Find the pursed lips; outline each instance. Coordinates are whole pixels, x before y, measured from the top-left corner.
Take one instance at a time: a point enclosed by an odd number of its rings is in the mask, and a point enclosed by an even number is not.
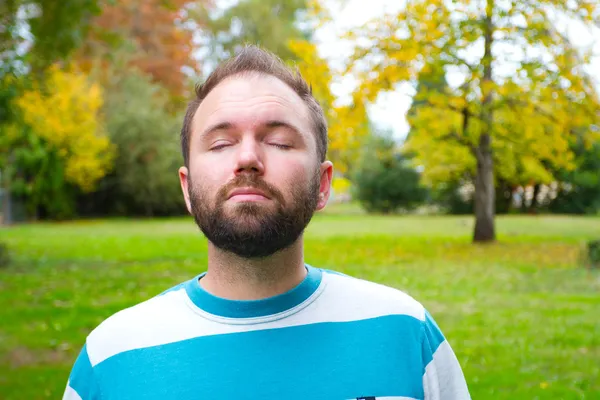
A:
[[[232,199],[240,201],[254,201],[267,200],[270,198],[263,192],[255,188],[249,187],[239,188],[232,191],[229,196],[227,200]]]

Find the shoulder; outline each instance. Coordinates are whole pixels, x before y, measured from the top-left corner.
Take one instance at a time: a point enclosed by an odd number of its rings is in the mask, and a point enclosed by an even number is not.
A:
[[[323,269],[323,279],[326,281],[327,287],[326,293],[329,293],[331,299],[346,309],[352,309],[354,312],[362,314],[366,317],[371,317],[393,315],[400,315],[409,317],[424,323],[426,319],[426,311],[423,305],[418,301],[403,291],[395,288],[378,283],[345,275],[334,271]]]
[[[185,291],[184,282],[150,299],[120,311],[107,318],[88,335],[86,342],[87,349],[92,366],[93,366],[112,356],[128,350],[146,347],[154,344],[163,331],[171,330],[176,321],[181,320],[189,309],[185,304],[187,297]]]

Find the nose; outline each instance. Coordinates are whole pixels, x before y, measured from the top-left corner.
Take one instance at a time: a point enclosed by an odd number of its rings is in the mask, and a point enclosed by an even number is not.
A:
[[[259,144],[254,138],[244,138],[241,144],[237,158],[237,163],[235,171],[236,175],[247,173],[263,175],[264,171],[264,167],[261,150]]]

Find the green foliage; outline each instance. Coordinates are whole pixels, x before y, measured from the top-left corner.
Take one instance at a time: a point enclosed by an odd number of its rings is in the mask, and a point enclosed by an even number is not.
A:
[[[367,145],[354,177],[355,198],[360,202],[367,211],[374,212],[391,213],[401,208],[405,210],[411,210],[425,200],[427,193],[419,184],[419,174],[410,165],[407,159],[400,155],[396,150],[396,144],[392,138],[383,136],[374,136]]]
[[[556,198],[550,203],[548,207],[550,211],[559,213],[578,214],[595,214],[600,212],[600,141],[587,149],[581,145],[577,151],[579,164],[576,170],[570,171],[560,171],[558,176],[559,182],[559,192]]]
[[[71,216],[73,211],[71,196],[67,194],[71,189],[59,182],[63,177],[58,176],[59,170],[50,164],[56,159],[48,146],[36,137],[30,128],[24,127],[22,114],[14,102],[22,90],[27,89],[31,82],[42,80],[45,69],[57,61],[67,60],[69,55],[82,41],[91,17],[99,12],[98,0],[68,0],[64,1],[42,0],[0,0],[0,169],[3,173],[4,189],[17,197],[22,197],[30,214],[37,214],[41,206],[41,212],[57,217]],[[39,171],[50,171],[51,175],[44,177]],[[15,123],[20,131],[15,139]],[[48,195],[53,196],[50,201]]]
[[[110,143],[102,131],[102,124],[98,117],[98,111],[102,103],[102,94],[98,85],[91,83],[86,75],[51,67],[38,79],[34,80],[24,77],[5,77],[4,82],[14,93],[10,95],[11,123],[0,125],[3,134],[0,140],[1,157],[0,164],[13,196],[23,201],[29,218],[39,217],[57,219],[69,218],[75,216],[75,195],[79,190],[88,191],[94,188],[95,183],[110,169],[112,153]]]
[[[443,182],[434,186],[431,190],[431,203],[441,208],[443,212],[453,215],[463,215],[472,214],[474,209],[474,193],[470,178],[466,177],[462,179]],[[495,189],[495,206],[497,215],[519,212],[513,208],[513,194],[511,186],[497,178]],[[525,211],[524,208],[519,211]]]
[[[461,188],[465,186],[465,181],[461,180],[444,182],[434,187],[431,191],[431,200],[433,204],[441,207],[443,212],[453,215],[459,215],[472,214],[473,210],[473,201],[472,197],[468,197],[461,193]]]
[[[29,128],[24,125],[22,140],[19,147],[15,148],[12,154],[14,162],[14,175],[11,186],[12,192],[17,199],[21,199],[24,203],[27,218],[34,219],[51,219],[60,220],[75,217],[75,198],[77,191],[76,187],[65,179],[64,166],[56,151],[51,148],[44,140],[33,134]]]
[[[11,256],[10,258],[9,250],[7,244],[0,242],[0,268],[9,266],[11,262]]]
[[[8,74],[0,77],[0,170],[4,170],[15,162],[8,159],[12,157],[10,150],[15,148],[17,145],[10,134],[10,124],[14,121],[16,111],[14,105],[14,101],[18,96],[23,82],[18,79],[12,74]]]
[[[32,49],[32,53],[35,57],[34,61],[35,65],[46,66],[54,60],[64,59],[71,51],[79,46],[84,40],[92,18],[100,12],[100,0],[63,0],[59,1],[49,0],[36,0],[34,1],[23,1],[24,4],[31,3],[36,4],[39,10],[34,17],[29,20],[31,34],[35,38]]]
[[[14,103],[20,93],[28,89],[29,83],[27,79],[4,76],[2,93],[6,96],[3,100],[7,107],[4,111],[10,113],[8,119],[12,124],[0,124],[0,167],[3,173],[3,182],[9,186],[4,189],[10,191],[14,201],[23,202],[24,211],[23,218],[48,217],[58,219],[68,218],[74,216],[73,189],[64,179],[64,168],[55,150],[43,138],[36,134],[24,120],[22,114],[22,110]]]
[[[107,173],[111,166],[112,154],[110,142],[104,134],[102,124],[98,114],[103,100],[103,95],[99,85],[91,81],[87,75],[80,72],[54,66],[47,69],[43,79],[34,82],[32,86],[16,99],[16,104],[20,109],[23,120],[15,129],[14,136],[19,136],[19,131],[24,125],[30,128],[34,135],[43,140],[51,151],[55,152],[63,168],[64,179],[84,191],[92,190],[98,180]]]
[[[588,250],[588,258],[591,265],[595,267],[600,267],[600,240],[595,240],[593,241],[589,241],[587,246]]]
[[[82,43],[92,17],[100,12],[99,0],[5,0],[0,3],[0,57],[0,73],[15,70],[23,72],[24,65],[29,65],[38,73],[56,61],[67,59],[69,53]],[[30,49],[24,52],[25,44],[29,44]]]
[[[82,213],[88,215],[150,215],[180,214],[185,210],[177,177],[177,170],[181,163],[181,158],[178,137],[181,122],[180,117],[167,113],[168,93],[163,87],[151,82],[149,77],[141,73],[130,71],[120,76],[116,73],[106,89],[107,95],[103,111],[107,133],[117,150],[113,171],[99,183],[99,189],[94,193],[79,200],[79,208]]]
[[[289,40],[308,39],[308,30],[300,27],[299,23],[307,8],[307,0],[240,0],[233,6],[223,11],[217,10],[212,6],[205,6],[199,5],[195,8],[196,18],[206,34],[206,44],[210,50],[206,58],[213,61],[223,60],[231,56],[242,46],[247,43],[256,44],[275,53],[284,60],[296,60],[297,56],[288,46]]]

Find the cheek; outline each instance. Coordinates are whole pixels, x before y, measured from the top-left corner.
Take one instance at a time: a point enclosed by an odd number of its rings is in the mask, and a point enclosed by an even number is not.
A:
[[[190,169],[193,184],[197,190],[201,190],[204,194],[209,196],[217,190],[222,183],[223,178],[220,176],[224,173],[214,164],[209,164],[205,165],[201,164],[195,164],[192,169]]]
[[[218,153],[206,153],[198,156],[197,158],[190,162],[190,169],[195,176],[202,176],[206,182],[223,182],[231,178],[234,171],[235,171],[236,159],[236,153],[229,151],[225,151]]]
[[[299,185],[305,185],[312,179],[314,172],[314,168],[310,168],[303,160],[297,160],[292,157],[282,157],[270,168],[271,172],[270,177],[266,177],[269,181],[275,182],[279,185],[284,185],[285,192],[289,192]]]

